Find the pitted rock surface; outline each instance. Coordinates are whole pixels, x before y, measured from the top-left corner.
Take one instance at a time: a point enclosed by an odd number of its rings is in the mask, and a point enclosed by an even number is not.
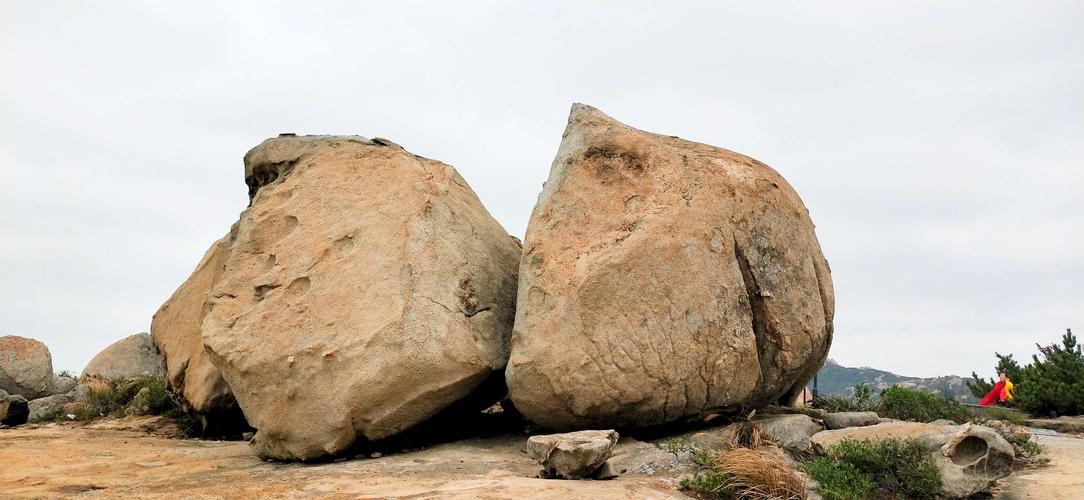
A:
[[[507,379],[514,406],[534,422],[555,429],[646,426],[792,400],[824,362],[831,342],[834,301],[830,272],[814,233],[813,223],[797,194],[777,172],[760,162],[729,150],[633,129],[586,105],[574,105],[556,159],[530,219],[521,260],[517,312]]]
[[[459,174],[449,165],[413,155],[390,141],[352,136],[286,136],[265,141],[245,155],[246,173],[253,199],[230,234],[222,276],[213,284],[202,329],[203,342],[252,426],[259,429],[250,444],[263,457],[306,460],[343,452],[360,436],[373,440],[392,436],[427,419],[501,374],[507,360],[514,309],[519,247],[491,216]]]

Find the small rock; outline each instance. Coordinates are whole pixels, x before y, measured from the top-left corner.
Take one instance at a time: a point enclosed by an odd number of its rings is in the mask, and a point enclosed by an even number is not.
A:
[[[542,465],[541,477],[549,478],[578,479],[592,477],[609,457],[619,437],[615,430],[588,430],[569,433],[531,436],[528,440],[528,455]]]
[[[716,433],[706,432],[698,432],[689,437],[689,444],[698,449],[706,451],[720,451],[726,449],[728,442]]]
[[[370,458],[378,458],[382,457],[382,453],[378,452],[374,452],[370,454]]]
[[[826,427],[831,430],[868,426],[880,423],[880,418],[878,414],[874,412],[839,412],[835,413],[826,413],[822,419]]]
[[[4,424],[10,426],[17,426],[26,423],[29,415],[28,400],[24,397],[17,394],[13,394],[0,398],[0,424]]]
[[[79,384],[69,392],[68,395],[71,396],[71,400],[75,402],[79,402],[84,403],[89,399],[89,395],[91,388],[88,384]]]
[[[242,435],[242,439],[245,441],[249,441],[254,437],[254,433],[252,432],[243,432]]]
[[[58,394],[47,397],[36,399],[29,401],[28,406],[29,413],[28,422],[40,422],[54,419],[63,412],[65,405],[70,401],[68,395],[64,394]]]
[[[59,375],[55,375],[53,381],[53,394],[65,394],[71,391],[76,387],[78,383],[73,377]]]
[[[142,387],[131,400],[125,410],[125,414],[131,416],[138,416],[148,414],[150,410],[149,403],[150,392],[148,387]]]
[[[777,415],[764,415],[757,418],[762,427],[764,436],[784,448],[807,453],[812,452],[812,445],[809,440],[813,435],[824,430],[824,426],[804,414],[781,414]]]

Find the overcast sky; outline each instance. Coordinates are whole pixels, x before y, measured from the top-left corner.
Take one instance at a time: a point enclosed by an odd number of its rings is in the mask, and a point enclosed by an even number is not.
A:
[[[119,338],[148,329],[152,314],[190,273],[210,243],[225,233],[247,203],[241,156],[252,146],[281,132],[388,137],[415,153],[454,165],[509,232],[520,237],[558,146],[571,102],[589,103],[631,126],[725,147],[767,162],[791,182],[809,208],[831,267],[837,296],[836,335],[830,356],[841,362],[924,376],[992,371],[995,349],[1029,359],[1036,341],[1052,342],[1068,327],[1084,328],[1084,2],[1061,2],[653,2],[536,2],[536,8],[513,2],[60,2],[3,0],[0,21],[0,333],[34,337],[49,344],[56,369],[80,371],[95,353]]]

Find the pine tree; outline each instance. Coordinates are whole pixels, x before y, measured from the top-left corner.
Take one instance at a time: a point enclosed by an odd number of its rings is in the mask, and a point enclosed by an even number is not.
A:
[[[1021,383],[1017,384],[1015,392],[1017,406],[1031,413],[1044,416],[1052,412],[1064,415],[1073,415],[1084,414],[1084,353],[1071,331],[1068,328],[1059,345],[1055,344],[1046,347],[1036,344],[1041,354],[1033,356],[1033,363],[1023,368],[1021,376]]]

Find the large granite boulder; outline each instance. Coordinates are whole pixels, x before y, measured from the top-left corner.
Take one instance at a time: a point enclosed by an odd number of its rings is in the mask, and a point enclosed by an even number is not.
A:
[[[206,433],[214,434],[231,431],[245,426],[245,420],[229,387],[218,368],[214,366],[204,348],[202,333],[202,324],[209,307],[207,299],[214,284],[218,281],[224,270],[230,239],[229,234],[213,243],[190,276],[154,314],[151,325],[152,340],[164,359],[166,378],[171,389],[182,398],[187,407],[198,419]]]
[[[22,396],[27,399],[35,399],[53,394],[53,374],[51,355],[46,345],[38,340],[16,336],[1,336],[0,341],[0,388],[10,394]]]
[[[966,498],[991,486],[994,481],[1012,473],[1015,454],[1012,445],[993,429],[968,423],[961,425],[932,424],[897,421],[868,426],[823,431],[814,435],[811,439],[814,449],[821,454],[828,448],[847,439],[877,441],[891,438],[916,440],[926,447],[940,470],[943,484],[941,494],[948,498]]]
[[[148,333],[139,333],[120,340],[112,344],[96,355],[88,364],[81,375],[81,379],[96,379],[100,380],[129,379],[144,376],[162,376],[164,372],[163,362],[154,345]]]
[[[224,269],[211,291],[202,330],[204,345],[257,433],[250,444],[263,457],[306,460],[343,452],[360,436],[372,440],[389,437],[424,421],[475,391],[503,378],[514,312],[519,246],[488,213],[468,185],[451,166],[411,154],[391,141],[353,136],[284,136],[266,141],[245,154],[245,171],[252,199],[230,236]],[[504,396],[500,384],[485,404],[489,405]]]
[[[516,408],[535,423],[555,429],[646,426],[793,400],[825,360],[831,340],[834,303],[830,271],[817,242],[812,221],[797,194],[777,172],[754,159],[716,147],[637,130],[620,123],[593,108],[575,104],[552,169],[530,219],[521,262],[516,317],[507,381]]]

